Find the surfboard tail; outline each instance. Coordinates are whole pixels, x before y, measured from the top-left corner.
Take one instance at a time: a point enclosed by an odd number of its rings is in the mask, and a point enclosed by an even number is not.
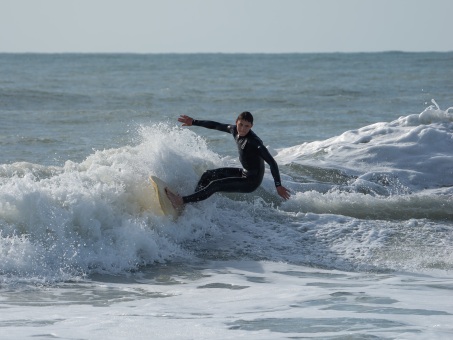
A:
[[[150,181],[153,186],[161,209],[163,214],[164,215],[172,217],[175,221],[179,216],[182,209],[175,208],[173,204],[167,194],[167,190],[170,191],[175,196],[174,191],[169,187],[167,183],[155,176],[150,176]]]

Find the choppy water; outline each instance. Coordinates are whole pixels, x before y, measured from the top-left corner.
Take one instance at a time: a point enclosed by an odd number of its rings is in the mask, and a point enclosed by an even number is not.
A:
[[[242,336],[253,339],[299,338],[348,339],[381,338],[431,339],[452,337],[453,193],[453,53],[399,53],[360,54],[226,55],[0,55],[0,292],[0,339],[33,337],[73,339],[152,338],[236,338]],[[206,201],[189,206],[177,223],[157,215],[147,179],[150,174],[159,176],[184,195],[191,192],[204,169],[238,164],[234,143],[229,135],[196,127],[180,128],[175,120],[181,114],[228,123],[245,109],[255,114],[254,130],[271,150],[280,166],[284,185],[293,191],[292,199],[284,203],[277,197],[270,174],[266,173],[261,189],[250,195],[218,194]]]

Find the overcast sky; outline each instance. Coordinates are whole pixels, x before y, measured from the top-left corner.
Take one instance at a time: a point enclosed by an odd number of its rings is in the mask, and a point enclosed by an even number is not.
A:
[[[92,52],[177,53],[216,52],[229,53],[342,52],[407,51],[453,51],[453,0],[123,0],[0,0],[0,52]]]

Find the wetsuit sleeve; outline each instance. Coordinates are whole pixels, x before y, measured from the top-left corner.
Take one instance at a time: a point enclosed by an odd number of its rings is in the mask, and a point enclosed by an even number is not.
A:
[[[196,120],[194,119],[192,123],[192,125],[198,126],[210,129],[213,129],[229,133],[231,133],[231,125],[227,124],[224,124],[213,121],[201,120]]]
[[[264,160],[265,162],[269,164],[272,176],[273,176],[275,185],[276,187],[281,186],[281,180],[278,166],[275,160],[269,152],[267,148],[262,144],[258,146],[258,150],[260,155]]]

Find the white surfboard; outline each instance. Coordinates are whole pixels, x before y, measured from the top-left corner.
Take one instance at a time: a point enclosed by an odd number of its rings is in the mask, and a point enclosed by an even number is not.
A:
[[[158,201],[163,214],[164,215],[172,217],[175,221],[179,216],[179,211],[174,208],[165,191],[165,188],[167,188],[171,191],[174,192],[164,181],[155,176],[150,176],[149,179],[153,187]]]

